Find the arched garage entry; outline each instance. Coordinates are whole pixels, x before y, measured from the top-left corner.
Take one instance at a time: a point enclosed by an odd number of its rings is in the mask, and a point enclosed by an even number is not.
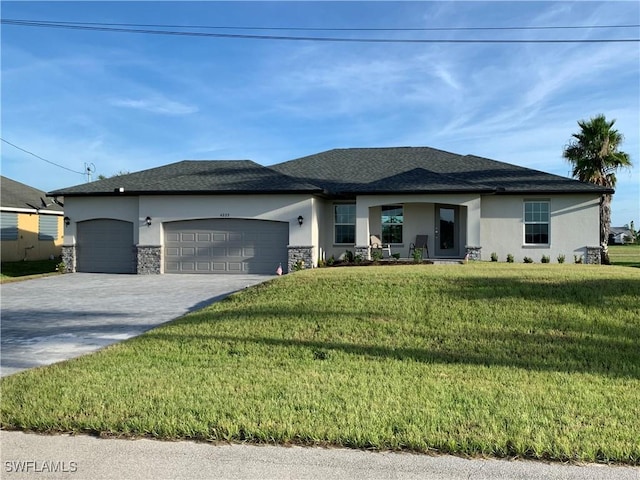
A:
[[[111,219],[97,219],[93,220],[77,222],[77,248],[77,272],[106,273],[135,273],[135,264],[133,234],[133,223],[129,222]]]
[[[195,220],[170,222],[164,223],[164,259],[165,273],[222,273],[227,274],[240,273],[273,274],[280,263],[286,270],[287,260],[287,248],[289,237],[289,224],[285,222],[237,219],[201,219]]]

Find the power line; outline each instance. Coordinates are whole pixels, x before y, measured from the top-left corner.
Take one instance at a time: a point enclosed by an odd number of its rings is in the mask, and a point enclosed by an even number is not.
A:
[[[286,36],[243,34],[215,33],[199,32],[139,29],[129,28],[116,28],[103,26],[77,25],[48,22],[2,19],[1,23],[9,25],[92,31],[98,31],[118,33],[131,33],[178,36],[203,37],[241,39],[300,41],[333,42],[368,43],[444,43],[471,44],[478,43],[493,44],[516,43],[520,44],[527,43],[607,43],[640,42],[640,38],[614,39],[400,39],[366,38],[317,37],[301,36]]]
[[[34,20],[5,19],[12,22],[33,22],[43,24],[52,24],[86,26],[132,27],[170,28],[218,29],[229,30],[254,30],[277,31],[482,31],[537,30],[586,29],[605,29],[638,28],[640,24],[598,25],[588,25],[534,26],[490,27],[403,27],[393,28],[387,27],[383,28],[361,27],[276,27],[254,26],[188,25],[162,24],[111,23],[99,22],[82,22]]]
[[[87,172],[82,172],[76,171],[64,166],[51,161],[44,158],[14,144],[2,138],[0,138],[1,141],[15,148],[35,157],[48,163],[71,172],[83,175]]]

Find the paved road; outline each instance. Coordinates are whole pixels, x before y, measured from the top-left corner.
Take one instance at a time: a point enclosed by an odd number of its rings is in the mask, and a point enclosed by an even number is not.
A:
[[[74,273],[0,285],[1,301],[1,320],[0,369],[2,377],[32,367],[50,364],[94,351],[113,343],[138,335],[151,328],[220,299],[233,292],[264,281],[273,277],[252,275],[121,275]]]
[[[555,463],[487,459],[471,460],[450,456],[433,456],[402,453],[375,453],[356,450],[290,447],[235,445],[216,446],[208,444],[188,442],[164,442],[144,439],[138,440],[102,439],[85,436],[49,436],[0,431],[2,469],[0,476],[4,479],[125,479],[311,479],[316,480],[357,479],[476,480],[487,479],[604,480],[640,480],[640,468],[596,465],[566,465]],[[58,473],[49,473],[57,467]]]

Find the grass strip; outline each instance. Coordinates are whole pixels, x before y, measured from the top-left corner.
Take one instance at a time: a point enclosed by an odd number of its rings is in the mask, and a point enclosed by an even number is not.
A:
[[[46,260],[7,262],[2,262],[0,266],[0,283],[7,283],[57,274],[57,265],[60,260],[50,260]]]

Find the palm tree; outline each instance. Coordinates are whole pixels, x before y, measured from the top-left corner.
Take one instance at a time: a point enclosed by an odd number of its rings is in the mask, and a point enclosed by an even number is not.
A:
[[[611,193],[604,193],[600,204],[600,240],[602,247],[602,263],[610,264],[607,247],[611,218],[611,205],[613,189],[616,183],[616,171],[620,168],[630,168],[632,164],[628,154],[617,149],[623,140],[623,135],[616,130],[612,128],[616,120],[607,121],[604,114],[600,114],[587,121],[578,121],[581,131],[572,135],[573,139],[565,148],[562,156],[573,165],[572,175],[580,181],[592,183],[610,189]]]

